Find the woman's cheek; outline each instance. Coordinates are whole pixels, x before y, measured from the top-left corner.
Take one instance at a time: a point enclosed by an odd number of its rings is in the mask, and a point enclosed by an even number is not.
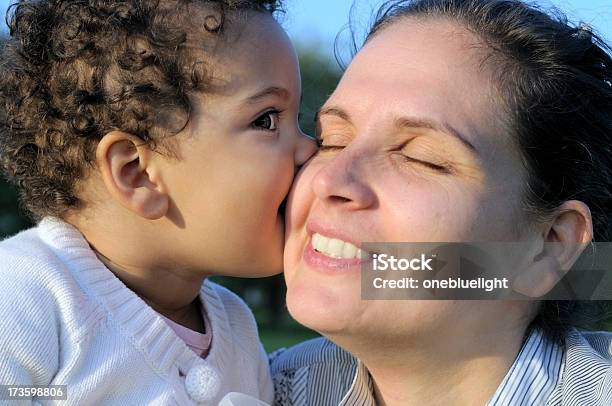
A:
[[[287,235],[297,227],[302,227],[305,223],[310,209],[313,203],[315,196],[312,189],[312,180],[316,172],[311,164],[307,164],[298,172],[294,180],[288,199],[286,212],[287,226]]]
[[[380,216],[378,222],[384,224],[385,238],[391,241],[412,241],[416,242],[433,241],[450,241],[462,232],[466,222],[471,216],[468,205],[463,204],[461,198],[466,193],[451,185],[429,180],[386,176],[379,174],[377,178],[381,180],[377,184],[378,197],[380,201]]]

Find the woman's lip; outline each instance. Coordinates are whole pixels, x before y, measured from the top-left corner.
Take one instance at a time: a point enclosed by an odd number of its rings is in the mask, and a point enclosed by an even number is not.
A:
[[[360,247],[361,243],[348,235],[348,233],[341,232],[334,228],[326,226],[315,220],[309,220],[306,226],[307,234],[311,238],[314,233],[320,234],[326,237],[331,238],[335,238],[343,241],[348,242],[356,246],[356,247]]]
[[[359,258],[347,259],[330,257],[316,251],[313,247],[310,240],[304,250],[303,260],[309,267],[315,270],[326,273],[333,273],[335,274],[349,272],[359,272],[361,269],[361,264],[368,260],[367,259]]]

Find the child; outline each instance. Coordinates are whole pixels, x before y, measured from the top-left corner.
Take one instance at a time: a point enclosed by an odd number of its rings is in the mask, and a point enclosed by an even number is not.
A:
[[[226,393],[234,391],[271,403],[273,394],[268,365],[251,312],[237,296],[205,279],[214,275],[262,277],[282,271],[283,225],[280,208],[298,168],[316,149],[297,127],[300,87],[299,70],[292,44],[272,16],[278,5],[275,0],[207,1],[166,0],[98,1],[35,0],[18,2],[9,16],[11,35],[0,64],[0,161],[6,175],[19,188],[23,204],[39,221],[38,226],[0,243],[0,385],[67,385],[67,405],[217,404]]]

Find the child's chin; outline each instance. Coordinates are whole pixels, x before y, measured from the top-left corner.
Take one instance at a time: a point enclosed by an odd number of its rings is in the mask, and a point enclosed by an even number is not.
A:
[[[229,272],[222,276],[229,276],[243,278],[263,278],[277,275],[283,272],[282,261],[282,255],[279,254],[266,257],[258,256],[253,257],[252,259],[243,263],[239,268]]]
[[[262,278],[274,276],[282,273],[282,268],[278,268],[280,269],[274,269],[272,270],[268,269],[265,271],[258,272],[251,275],[246,277],[250,277],[257,278]]]
[[[283,270],[282,261],[282,256],[274,257],[261,262],[258,266],[252,268],[247,271],[248,275],[243,276],[246,277],[261,278],[268,277],[280,274]]]
[[[269,267],[265,269],[257,269],[255,270],[247,268],[235,272],[223,274],[217,276],[224,276],[240,278],[264,278],[274,276],[282,273],[282,269],[275,269],[271,270]]]

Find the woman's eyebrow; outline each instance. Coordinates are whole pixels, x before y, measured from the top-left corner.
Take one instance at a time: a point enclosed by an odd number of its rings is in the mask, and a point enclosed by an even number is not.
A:
[[[395,127],[401,129],[406,128],[413,129],[417,128],[434,130],[454,137],[464,144],[469,149],[478,154],[478,152],[474,145],[461,133],[450,125],[430,119],[418,117],[400,117],[394,120]],[[315,116],[315,122],[319,122],[320,117],[327,115],[332,115],[352,124],[351,116],[342,108],[335,106],[331,106],[329,107],[323,107]]]
[[[474,145],[461,133],[450,125],[449,124],[425,118],[415,117],[400,117],[394,120],[395,128],[404,129],[428,129],[444,133],[456,138],[472,151],[478,154],[478,152]]]
[[[350,116],[346,111],[341,108],[334,106],[329,107],[323,107],[316,113],[315,118],[315,122],[319,122],[320,117],[327,115],[332,115],[337,117],[349,123],[352,123]]]

